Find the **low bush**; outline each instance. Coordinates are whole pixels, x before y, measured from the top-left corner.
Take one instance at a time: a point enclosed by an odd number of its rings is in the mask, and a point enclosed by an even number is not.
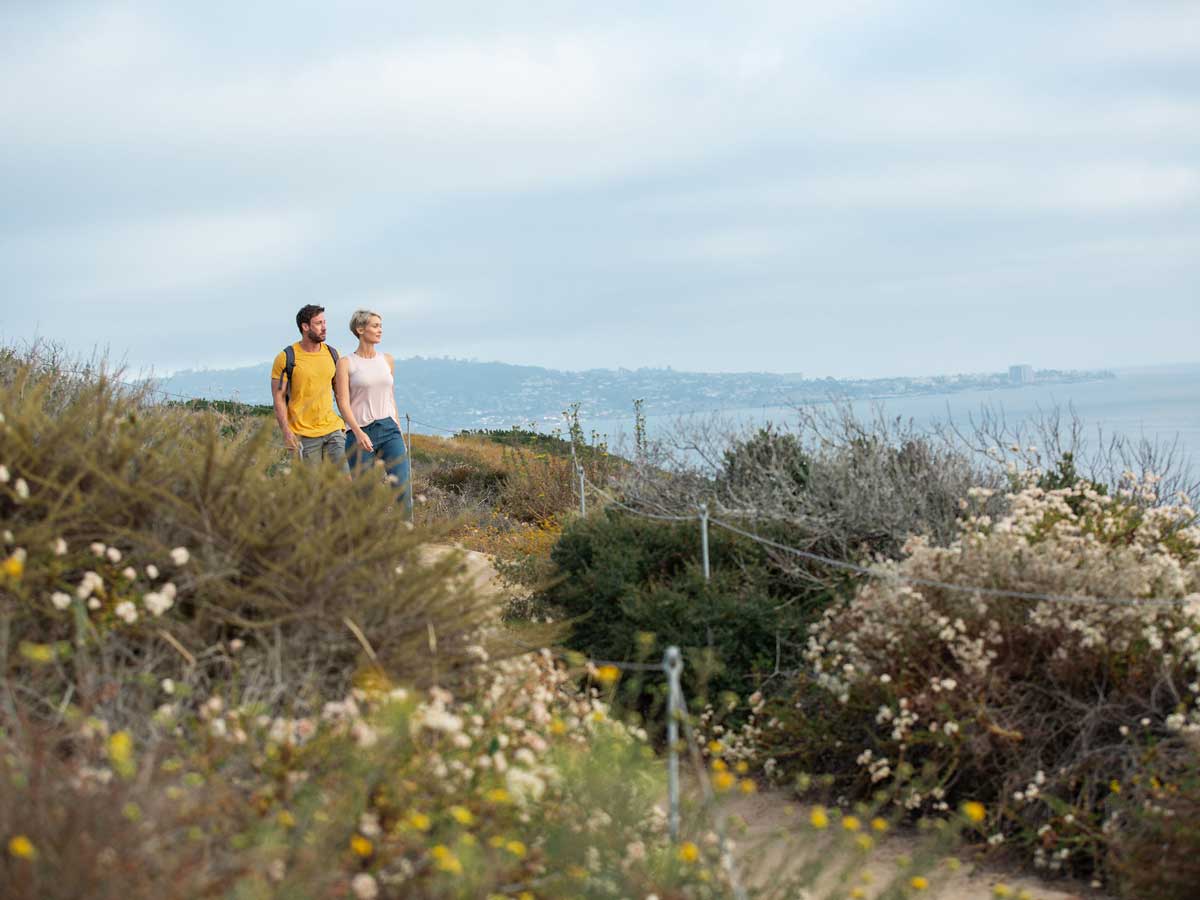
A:
[[[847,794],[866,796],[915,770],[935,773],[936,788],[902,792],[899,801],[910,812],[944,809],[967,797],[987,803],[992,816],[981,832],[990,842],[1017,845],[1043,867],[1089,874],[1103,868],[1120,821],[1117,800],[1191,754],[1187,743],[1200,729],[1200,532],[1191,506],[1158,496],[1153,478],[1142,484],[1129,478],[1113,497],[1086,482],[1053,491],[1030,486],[1006,497],[1009,512],[998,518],[978,511],[990,492],[974,490],[959,539],[941,549],[918,537],[909,542],[907,559],[886,566],[851,599],[829,608],[808,637],[808,674],[776,705],[776,727],[765,732],[766,753],[794,768],[835,773]],[[994,589],[1052,595],[1052,600],[986,594]],[[980,591],[949,589],[943,583],[980,587]],[[1164,599],[1172,602],[1138,602],[1136,598]]]
[[[803,594],[774,576],[761,545],[716,528],[710,532],[710,581],[705,580],[701,569],[699,528],[696,522],[665,523],[632,516],[612,507],[598,514],[569,522],[551,553],[553,580],[533,598],[543,613],[572,620],[568,645],[592,658],[611,660],[660,660],[667,644],[680,645],[685,657],[685,684],[691,697],[728,691],[741,695],[752,692],[762,679],[795,665],[806,625],[830,599],[822,589]]]

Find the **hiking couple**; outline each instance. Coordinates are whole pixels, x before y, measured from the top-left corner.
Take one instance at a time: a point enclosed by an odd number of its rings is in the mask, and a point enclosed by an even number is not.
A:
[[[324,307],[308,304],[295,315],[301,338],[275,357],[270,375],[275,414],[287,448],[309,464],[329,459],[347,472],[367,463],[384,464],[390,481],[400,486],[411,521],[411,492],[407,490],[410,470],[408,452],[398,421],[394,395],[394,357],[379,351],[383,331],[381,315],[371,310],[357,309],[350,318],[350,330],[359,344],[349,356],[342,356],[326,342],[327,324]],[[341,417],[334,411],[332,398],[336,398]]]

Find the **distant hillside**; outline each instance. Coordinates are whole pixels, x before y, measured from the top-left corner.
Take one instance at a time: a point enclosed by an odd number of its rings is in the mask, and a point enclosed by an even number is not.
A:
[[[695,373],[661,369],[603,369],[572,372],[502,363],[416,357],[396,361],[397,402],[402,414],[449,427],[493,427],[561,420],[561,412],[568,403],[579,402],[585,420],[630,415],[633,399],[644,398],[648,413],[667,414],[715,409],[783,406],[798,402],[827,400],[830,396],[873,397],[954,392],[961,390],[1011,387],[1006,373],[850,380],[804,378],[802,374],[746,373]],[[159,381],[164,390],[184,396],[258,404],[270,402],[268,362],[256,366],[225,370],[183,371]],[[1038,370],[1037,382],[1064,382],[1116,377],[1110,372],[1070,372]]]

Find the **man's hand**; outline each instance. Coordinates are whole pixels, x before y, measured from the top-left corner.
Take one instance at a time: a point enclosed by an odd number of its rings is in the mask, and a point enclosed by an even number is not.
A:
[[[285,429],[283,433],[284,445],[289,451],[300,455],[300,444],[295,434],[289,429]]]

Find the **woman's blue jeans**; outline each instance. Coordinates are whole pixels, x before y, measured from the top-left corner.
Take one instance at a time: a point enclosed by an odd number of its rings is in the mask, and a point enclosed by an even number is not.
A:
[[[363,465],[372,465],[377,461],[382,461],[390,480],[400,491],[406,515],[411,522],[413,512],[411,494],[409,489],[410,473],[410,463],[408,451],[398,424],[390,417],[367,424],[362,430],[369,436],[374,448],[372,453],[362,452],[352,431],[348,430],[346,435],[345,454],[351,470]]]

